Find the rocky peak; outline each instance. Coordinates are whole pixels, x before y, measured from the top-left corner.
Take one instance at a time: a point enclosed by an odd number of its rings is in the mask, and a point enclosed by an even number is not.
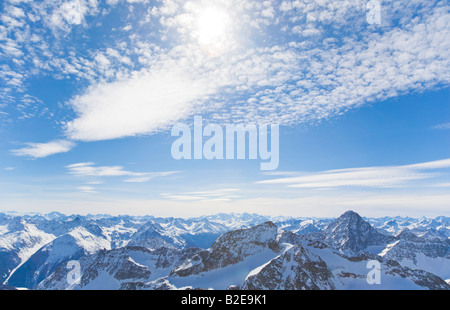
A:
[[[215,269],[223,268],[230,265],[239,263],[249,256],[258,254],[265,250],[269,250],[275,252],[279,252],[280,250],[277,240],[278,232],[278,228],[274,223],[269,221],[251,228],[235,230],[223,234],[216,240],[209,250],[202,251],[190,259],[184,264],[175,270],[172,274],[183,277],[198,273]]]
[[[407,228],[404,228],[403,230],[399,232],[396,236],[396,239],[402,240],[415,241],[418,239],[418,236],[412,232],[412,231]]]
[[[347,211],[332,223],[324,230],[325,240],[327,242],[333,247],[340,249],[346,249],[357,252],[366,249],[368,246],[384,244],[389,241],[388,237],[380,233],[375,229],[355,212],[351,211]]]
[[[332,274],[327,267],[326,263],[317,255],[309,251],[300,245],[294,245],[279,256],[272,260],[261,268],[253,271],[247,278],[243,286],[243,290],[256,290],[260,289],[277,290],[300,290],[323,289],[335,289],[334,285],[332,281]]]
[[[245,229],[240,229],[232,231],[225,233],[218,238],[214,243],[211,248],[213,251],[219,248],[224,247],[233,248],[242,244],[266,244],[275,243],[278,233],[278,228],[273,222],[269,221],[251,228]]]

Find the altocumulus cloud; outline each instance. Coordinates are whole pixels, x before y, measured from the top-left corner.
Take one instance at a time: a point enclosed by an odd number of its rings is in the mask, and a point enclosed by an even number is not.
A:
[[[450,82],[450,16],[446,1],[383,1],[382,25],[375,26],[366,24],[366,7],[356,0],[340,1],[331,0],[311,1],[198,0],[194,1],[175,0],[152,3],[148,1],[70,1],[62,7],[57,0],[41,1],[9,1],[1,15],[0,48],[1,54],[16,60],[3,67],[0,76],[9,90],[26,91],[26,80],[42,74],[56,78],[74,79],[90,86],[81,91],[68,102],[76,116],[64,121],[63,130],[68,141],[97,141],[162,132],[174,123],[199,112],[215,121],[242,123],[275,123],[289,125],[329,118],[365,103],[379,101],[405,93],[442,87]],[[103,47],[80,45],[67,50],[63,48],[79,32],[90,37],[89,19],[99,21],[115,9],[126,9],[133,13],[138,5],[147,7],[138,22],[134,13],[117,22],[117,29],[132,26],[125,36],[119,36]],[[202,40],[198,20],[204,7],[217,8],[229,21],[219,41],[224,44],[212,53]],[[74,142],[50,142],[46,144],[31,144],[13,153],[38,158],[70,150]],[[0,93],[7,105],[14,105],[4,89]],[[26,106],[22,114],[35,115],[40,113],[28,113]],[[71,4],[78,4],[76,10],[69,9]]]
[[[189,39],[192,17],[187,9],[183,11],[181,5],[155,13],[164,28],[177,30],[182,38],[172,48],[147,51],[153,55],[153,60],[149,60],[148,68],[132,73],[130,77],[114,82],[96,84],[72,100],[71,104],[78,116],[66,125],[66,133],[71,139],[86,141],[112,139],[143,134],[151,134],[164,130],[175,122],[201,112],[209,114],[211,118],[220,121],[272,123],[288,125],[331,117],[344,111],[368,102],[378,101],[410,91],[421,91],[450,81],[449,49],[449,14],[442,2],[434,2],[435,7],[428,7],[428,11],[418,11],[420,18],[399,20],[396,26],[386,26],[380,33],[361,28],[361,36],[348,36],[342,45],[334,37],[321,43],[306,39],[296,25],[285,24],[285,31],[291,30],[293,34],[274,42],[272,46],[248,47],[245,43],[231,47],[218,56],[210,57],[193,41]],[[305,9],[285,1],[279,9],[254,5],[252,14],[260,17],[255,21],[261,27],[278,26],[268,13],[291,14],[295,9],[299,15],[306,14]],[[310,16],[310,26],[322,33],[324,24],[331,23],[332,19],[314,20]],[[336,10],[336,21],[348,25],[343,18],[345,12],[352,13],[350,5]],[[235,12],[228,14],[234,18],[247,12],[238,4]],[[301,36],[304,44],[297,43],[292,35]],[[326,8],[314,6],[311,10],[327,12]],[[355,15],[359,27],[364,16]],[[240,24],[244,30],[252,26]]]

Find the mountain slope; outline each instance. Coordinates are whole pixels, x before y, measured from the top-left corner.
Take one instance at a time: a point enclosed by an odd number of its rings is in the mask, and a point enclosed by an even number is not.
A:
[[[450,240],[443,236],[435,230],[430,230],[426,233],[419,236],[407,229],[405,229],[400,233],[398,234],[393,242],[387,245],[385,249],[379,254],[382,257],[394,260],[401,264],[403,266],[416,269],[421,269],[435,274],[445,279],[450,279]]]
[[[364,253],[353,256],[348,256],[335,249],[328,247],[325,243],[314,240],[308,241],[304,240],[302,244],[293,245],[285,252],[249,275],[241,289],[246,289],[309,290],[326,289],[355,290],[418,289],[450,289],[449,285],[442,279],[435,275],[421,270],[414,270],[400,266],[397,262],[381,258],[374,254]],[[368,268],[373,261],[380,263],[380,277],[381,283],[372,285],[368,283],[367,278],[372,267]]]
[[[3,232],[0,236],[0,283],[2,283],[18,268],[24,263],[40,248],[44,245],[53,240],[55,236],[47,233],[39,229],[34,225],[26,222],[22,217],[16,217],[11,219],[4,219],[4,224],[1,230]]]
[[[130,289],[136,288],[143,283],[167,276],[171,270],[191,256],[196,254],[200,249],[193,248],[187,249],[161,248],[153,250],[144,247],[132,246],[127,246],[122,248],[110,250],[101,250],[96,254],[84,257],[79,260],[81,268],[81,276],[80,283],[71,285],[66,281],[69,271],[65,266],[60,266],[48,277],[36,287],[40,290],[60,290],[64,289],[87,290],[116,290],[121,288]]]
[[[326,263],[318,256],[299,245],[291,245],[284,253],[268,262],[268,263],[250,272],[242,286],[242,290],[295,290],[318,289],[325,289],[329,290],[335,288],[332,279],[332,274],[328,269]]]
[[[248,256],[255,255],[266,250],[270,250],[277,253],[279,249],[276,239],[278,234],[278,229],[271,221],[251,228],[236,230],[224,234],[217,239],[209,250],[200,252],[199,254],[173,272],[173,275],[178,276],[185,277],[189,275],[197,274],[215,269],[223,268],[233,264],[236,264],[242,261]]]
[[[34,288],[43,280],[53,272],[60,265],[70,260],[75,260],[87,255],[93,254],[102,249],[110,249],[110,244],[106,239],[92,234],[82,227],[77,227],[74,230],[55,239],[40,249],[35,253],[11,275],[6,284],[17,287]]]

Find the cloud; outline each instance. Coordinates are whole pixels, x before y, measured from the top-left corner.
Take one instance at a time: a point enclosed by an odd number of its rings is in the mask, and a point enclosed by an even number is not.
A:
[[[227,188],[225,189],[220,189],[208,191],[191,192],[181,193],[173,194],[175,193],[168,193],[160,194],[163,198],[180,201],[197,201],[195,200],[201,201],[205,200],[210,201],[230,201],[237,198],[241,198],[241,196],[235,194],[241,190],[237,189]]]
[[[77,188],[80,191],[86,193],[97,193],[97,192],[94,187],[88,186],[81,186]]]
[[[66,127],[67,135],[75,140],[90,141],[106,140],[157,132],[178,121],[195,110],[196,102],[203,99],[213,91],[206,80],[195,80],[186,72],[179,71],[174,67],[167,67],[163,70],[156,72],[141,72],[136,76],[129,79],[110,83],[103,83],[93,86],[84,94],[73,99],[71,103],[79,117],[68,123]]]
[[[84,163],[79,163],[73,164],[66,166],[70,174],[81,177],[129,177],[123,181],[125,182],[132,183],[140,183],[147,182],[152,179],[158,177],[163,177],[173,175],[179,172],[174,171],[160,172],[133,172],[125,170],[123,166],[95,166],[95,164],[91,162],[86,162]]]
[[[386,3],[386,11],[392,8],[391,21],[386,21],[377,32],[365,20],[365,9],[352,6],[358,1],[347,1],[341,6],[331,1],[311,2],[301,6],[298,2],[284,1],[277,11],[275,6],[251,1],[241,4],[233,1],[228,4],[216,2],[237,25],[227,28],[228,47],[221,53],[211,56],[192,35],[196,30],[196,16],[202,13],[201,2],[183,6],[181,1],[166,1],[152,13],[165,31],[176,30],[179,36],[166,48],[138,44],[134,51],[145,68],[131,73],[130,77],[110,82],[96,83],[70,102],[77,115],[65,128],[68,137],[75,140],[90,141],[104,140],[160,132],[175,122],[201,112],[218,122],[274,123],[289,125],[326,119],[367,103],[384,100],[405,93],[433,88],[450,81],[449,42],[445,39],[449,34],[449,15],[441,2],[434,2],[419,10],[420,18],[398,19],[402,14],[408,16],[419,8],[407,3],[402,13],[393,3]],[[282,26],[293,35],[273,36],[268,27],[280,27],[273,18],[274,14],[285,15],[292,21]],[[262,45],[257,39],[262,32],[272,41],[270,46]],[[239,39],[237,29],[244,29],[253,35],[247,40]],[[359,33],[358,37],[347,35],[350,19]],[[325,29],[331,26],[346,38],[342,44],[342,38]],[[247,18],[254,18],[254,24],[247,23]],[[323,36],[330,36],[325,40],[316,41]],[[299,38],[294,35],[300,36],[304,44],[298,44]]]
[[[425,171],[430,170],[450,168],[450,159],[441,160],[411,165],[397,166],[373,167],[356,168],[332,170],[315,173],[305,173],[300,176],[289,177],[266,180],[257,182],[259,184],[281,184],[295,188],[335,188],[352,186],[353,187],[390,188],[401,187],[413,181],[432,178],[437,174]]]
[[[448,202],[450,198],[450,194],[422,193],[401,193],[391,194],[378,192],[373,194],[361,193],[330,195],[323,194],[289,199],[277,197],[273,198],[254,198],[232,201],[216,201],[212,203],[208,200],[142,199],[126,199],[108,196],[98,197],[94,200],[88,200],[81,198],[74,193],[68,197],[67,193],[60,199],[40,199],[26,198],[21,200],[4,198],[5,204],[15,211],[28,212],[34,212],[38,210],[46,213],[54,211],[69,212],[66,210],[76,210],[77,214],[92,214],[94,209],[96,213],[142,215],[151,214],[155,216],[170,217],[188,217],[211,215],[219,213],[255,213],[263,215],[300,217],[337,217],[346,211],[353,210],[363,216],[375,217],[392,216],[407,216],[411,217],[434,216],[449,216]]]
[[[1,68],[0,79],[8,88],[24,92],[27,81],[35,77],[48,75],[56,79],[70,78],[81,91],[67,103],[72,110],[60,122],[68,139],[76,141],[99,141],[162,132],[176,122],[200,112],[214,121],[226,123],[272,123],[290,125],[327,119],[370,102],[376,102],[411,92],[419,92],[448,85],[450,77],[449,13],[445,1],[383,1],[382,25],[375,27],[366,23],[366,7],[358,0],[285,1],[219,0],[187,2],[183,0],[160,1],[148,7],[139,1],[132,6],[145,8],[142,15],[132,14],[113,22],[116,30],[132,25],[132,29],[110,37],[104,45],[90,44],[91,32],[110,31],[102,22],[115,17],[109,12],[125,8],[117,0],[106,2],[116,6],[104,8],[99,1],[73,0],[61,5],[59,0],[17,2],[3,11],[1,18],[4,25],[0,25],[0,56],[8,60],[14,55],[18,62]],[[198,19],[206,7],[218,7],[233,22],[225,28],[219,51],[206,49],[198,39]],[[96,28],[88,24],[87,16],[95,16]],[[134,20],[137,15],[150,21],[142,25]],[[18,117],[31,117],[39,114],[26,111]]]
[[[66,166],[70,173],[71,174],[79,176],[93,176],[97,177],[112,176],[126,176],[133,175],[133,172],[125,171],[122,166],[111,166],[95,167],[93,163],[90,162],[86,163],[81,163],[73,164]]]
[[[432,129],[442,130],[449,129],[450,129],[450,122],[445,123],[441,124],[440,124],[432,127]]]
[[[428,162],[415,164],[403,166],[408,169],[408,168],[420,170],[431,169],[438,169],[449,168],[450,166],[450,159],[446,159],[442,160],[432,161]]]
[[[19,149],[11,150],[11,153],[17,156],[25,156],[35,158],[43,158],[51,155],[68,152],[75,147],[76,144],[74,142],[66,140],[57,140],[52,142],[44,143],[25,143],[29,146]]]
[[[49,14],[47,22],[53,27],[58,28],[65,31],[70,31],[71,26],[80,25],[85,22],[85,15],[95,15],[98,11],[98,2],[90,0],[71,0],[69,1],[65,1],[62,3],[54,3],[51,11]],[[47,1],[51,3],[53,1]],[[49,4],[47,2],[47,7]]]
[[[167,172],[145,173],[137,173],[131,178],[124,180],[124,182],[131,183],[144,183],[149,181],[154,178],[160,177],[164,177],[173,175],[179,173],[178,171],[169,171]]]

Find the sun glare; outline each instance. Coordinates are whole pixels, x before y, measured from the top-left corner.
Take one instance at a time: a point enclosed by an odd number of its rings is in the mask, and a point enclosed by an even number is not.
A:
[[[224,11],[214,8],[208,8],[199,13],[197,24],[197,34],[198,41],[203,47],[216,49],[223,46],[225,44],[226,38],[228,32],[229,24],[229,17]]]

